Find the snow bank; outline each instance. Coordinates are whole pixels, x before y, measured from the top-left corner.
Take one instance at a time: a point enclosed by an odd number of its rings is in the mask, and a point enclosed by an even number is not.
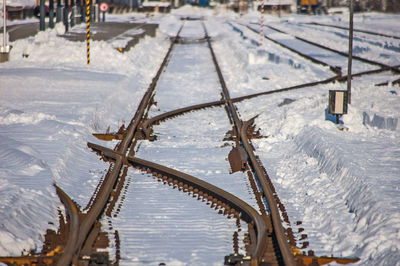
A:
[[[91,65],[86,65],[86,44],[82,42],[72,42],[57,36],[65,30],[60,22],[55,28],[40,32],[35,36],[13,42],[9,61],[0,65],[0,199],[0,256],[20,255],[22,251],[41,250],[46,229],[56,229],[58,225],[58,210],[63,209],[53,186],[54,181],[84,209],[103,174],[107,166],[85,146],[87,141],[102,143],[90,135],[95,132],[105,132],[110,125],[111,130],[117,130],[124,120],[129,122],[139,103],[134,99],[140,99],[148,86],[162,59],[159,55],[166,53],[170,43],[168,37],[160,33],[154,38],[145,37],[129,52],[121,54],[107,42],[91,41]],[[105,143],[111,147],[114,143]]]
[[[400,154],[396,151],[381,152],[382,157],[377,158],[373,155],[376,150],[385,147],[376,147],[381,145],[373,142],[367,144],[355,143],[353,139],[349,142],[341,138],[340,142],[332,135],[316,127],[310,127],[295,138],[295,142],[298,148],[299,152],[303,152],[311,158],[315,159],[320,173],[332,180],[330,186],[336,186],[336,198],[340,198],[344,201],[349,213],[354,215],[351,223],[345,226],[352,230],[343,234],[342,224],[330,224],[328,228],[338,227],[337,234],[342,234],[344,241],[335,244],[335,250],[349,243],[356,244],[352,252],[341,252],[345,256],[353,254],[361,258],[363,263],[377,263],[381,265],[386,265],[400,260],[400,254],[394,255],[393,251],[400,249],[399,237],[400,227],[400,207],[398,198],[391,196],[398,193],[400,183],[397,174],[391,171],[395,169],[400,169],[396,156]],[[390,169],[380,169],[380,165]],[[358,158],[356,165],[353,156]],[[392,142],[385,145],[396,144]],[[390,186],[382,186],[386,183]]]
[[[58,204],[58,200],[52,185],[53,180],[50,168],[42,158],[43,158],[39,151],[35,150],[30,146],[0,134],[2,140],[0,143],[0,196],[1,200],[0,215],[1,219],[0,230],[0,255],[20,255],[23,251],[26,255],[31,249],[36,250],[41,248],[44,239],[42,236],[48,228],[55,228],[46,222],[55,222],[57,217],[56,209]]]

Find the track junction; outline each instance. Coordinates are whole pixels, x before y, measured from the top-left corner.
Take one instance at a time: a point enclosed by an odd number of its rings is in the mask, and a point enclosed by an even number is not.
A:
[[[224,75],[218,63],[218,57],[213,48],[213,38],[208,35],[206,23],[200,20],[184,21],[176,36],[172,38],[170,47],[152,82],[144,95],[134,116],[127,126],[123,125],[114,133],[106,132],[93,134],[100,139],[117,141],[116,147],[112,148],[89,142],[88,147],[98,154],[103,160],[110,163],[109,169],[99,184],[84,212],[79,212],[78,207],[59,187],[55,187],[67,211],[68,223],[59,237],[48,238],[46,254],[30,258],[20,258],[27,261],[34,260],[48,264],[47,259],[60,265],[122,263],[127,254],[121,255],[120,245],[129,245],[129,225],[122,225],[121,221],[126,221],[131,218],[122,212],[126,203],[133,200],[128,192],[134,184],[135,175],[153,176],[157,181],[183,192],[216,210],[216,212],[235,221],[237,228],[233,235],[233,251],[225,257],[225,263],[230,264],[241,263],[247,265],[308,265],[312,263],[323,264],[332,261],[347,263],[358,259],[343,259],[331,257],[317,257],[311,252],[306,254],[300,250],[308,247],[306,243],[299,247],[293,234],[287,214],[261,161],[257,156],[250,139],[263,138],[255,128],[254,121],[256,117],[243,121],[236,103],[256,97],[336,82],[342,82],[347,79],[341,72],[344,66],[337,66],[336,62],[328,62],[298,50],[268,36],[268,31],[265,37],[270,40],[314,63],[327,67],[332,71],[332,76],[318,81],[236,97],[232,97],[224,79]],[[205,178],[200,174],[192,175],[160,163],[161,159],[153,153],[158,141],[164,141],[162,130],[156,127],[162,122],[186,115],[195,115],[195,111],[222,110],[227,124],[230,123],[231,129],[226,133],[225,140],[231,150],[228,156],[232,173],[241,172],[246,177],[241,185],[246,184],[252,189],[241,193],[247,194],[247,199],[243,200],[224,189],[213,184],[212,178]],[[399,75],[399,67],[358,57],[359,63],[356,75],[370,75],[386,71]],[[174,92],[168,91],[168,87],[183,80],[191,86],[206,86],[202,99],[213,93],[208,102],[198,103],[196,97],[189,92],[179,95]],[[178,56],[187,58],[188,63],[197,58],[212,69],[206,73],[197,73],[194,65],[192,77],[186,72],[180,75],[176,73]],[[329,54],[334,53],[346,56],[343,52],[294,36],[295,40],[323,51],[323,58],[329,58]],[[244,26],[239,23],[229,23],[235,32],[244,36],[244,27],[254,32],[256,28],[251,25]],[[109,259],[107,252],[97,252],[108,248],[107,241],[114,243],[113,259]],[[163,101],[176,101],[176,110],[164,110]],[[287,34],[282,30],[269,26],[269,30]],[[148,141],[152,142],[147,150],[141,144]],[[103,227],[107,227],[108,237],[105,236]],[[177,220],[176,229],[170,229],[179,231],[179,224]],[[142,156],[147,157],[155,156],[154,161]],[[167,149],[168,142],[161,147]],[[246,224],[246,228],[241,228],[242,223]],[[200,123],[193,119],[192,124]],[[222,114],[215,114],[220,119]],[[188,76],[189,82],[183,79]],[[232,182],[225,180],[221,183]]]

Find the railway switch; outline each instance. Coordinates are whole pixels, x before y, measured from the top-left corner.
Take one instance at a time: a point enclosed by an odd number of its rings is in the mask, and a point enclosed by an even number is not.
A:
[[[236,147],[234,147],[230,152],[228,156],[232,172],[232,173],[240,171],[245,171],[247,168],[247,154],[244,149],[240,146]]]

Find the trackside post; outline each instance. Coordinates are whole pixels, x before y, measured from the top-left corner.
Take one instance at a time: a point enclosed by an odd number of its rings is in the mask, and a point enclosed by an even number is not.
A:
[[[89,66],[90,62],[90,29],[91,11],[91,2],[90,0],[86,0],[86,13],[87,31],[86,37],[87,45],[87,63]]]
[[[49,26],[50,28],[54,28],[54,0],[49,0]]]
[[[350,0],[349,3],[350,14],[349,17],[349,43],[348,62],[348,67],[347,82],[348,102],[350,105],[351,103],[351,82],[352,64],[352,60],[353,40],[353,9],[354,11],[353,4],[353,0]]]
[[[71,11],[70,22],[71,28],[75,26],[75,11],[76,7],[74,1],[75,0],[71,0]]]
[[[45,0],[40,0],[40,22],[39,27],[40,25],[40,31],[44,31],[45,29],[45,15],[46,17],[45,10]]]
[[[264,35],[263,32],[264,15],[264,0],[262,0],[262,2],[260,8],[260,46],[262,46],[263,42]]]
[[[68,12],[68,8],[69,8],[68,4],[68,0],[66,0],[64,1],[63,18],[65,28],[65,32],[68,32],[69,30]]]
[[[62,21],[62,5],[61,0],[57,0],[56,16],[56,21],[57,23]]]
[[[6,0],[3,0],[3,40],[3,44],[0,48],[0,63],[3,62],[5,62],[9,60],[9,54],[10,48],[7,44],[7,39],[6,20],[6,15],[7,17],[6,8]]]

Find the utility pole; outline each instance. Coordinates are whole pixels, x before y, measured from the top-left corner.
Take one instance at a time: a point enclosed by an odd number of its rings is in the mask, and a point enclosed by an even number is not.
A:
[[[62,5],[61,0],[57,0],[56,18],[56,21],[57,23],[62,21]]]
[[[69,7],[68,4],[68,0],[64,0],[63,18],[64,22],[65,30],[65,32],[68,32],[69,30],[68,12]]]
[[[6,31],[6,16],[7,18],[6,9],[6,0],[3,0],[3,44],[1,52],[5,52],[7,51],[2,51],[6,49],[6,45],[7,41],[6,36],[7,32]]]
[[[49,26],[50,28],[54,28],[54,0],[49,0]]]
[[[45,15],[46,17],[45,10],[45,0],[40,0],[40,31],[44,31],[45,29]]]
[[[352,60],[353,40],[353,8],[353,0],[349,0],[350,9],[349,26],[349,44],[348,61],[348,65],[347,84],[348,100],[348,104],[351,104],[351,82],[352,76],[351,78],[352,70]]]
[[[70,5],[71,3],[71,15],[70,22],[71,28],[75,26],[75,7],[76,9],[75,5],[74,0],[71,0]]]
[[[4,45],[0,46],[0,63],[4,62],[9,61],[9,57],[10,47],[11,46],[7,45],[7,40],[6,21],[7,14],[6,11],[6,0],[3,0],[3,22],[3,44]]]
[[[260,46],[264,45],[263,44],[264,35],[263,32],[264,16],[264,0],[262,0],[261,6],[260,9]]]

